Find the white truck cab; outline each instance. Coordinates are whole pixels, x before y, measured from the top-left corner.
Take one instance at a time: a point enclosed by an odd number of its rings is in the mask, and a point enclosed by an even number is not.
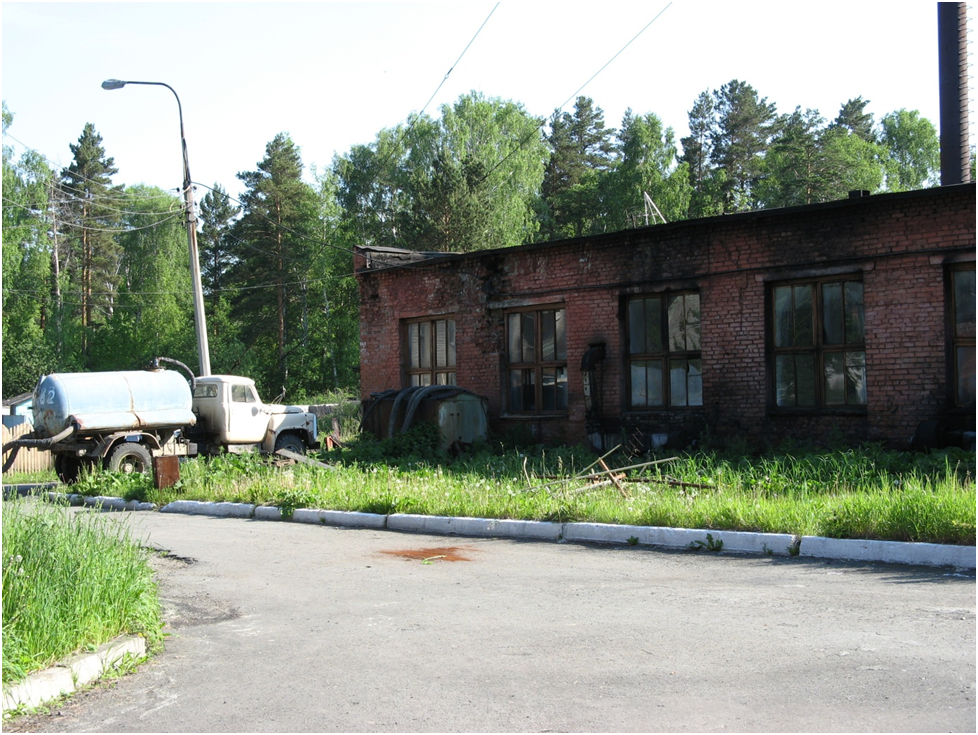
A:
[[[299,407],[263,403],[258,396],[253,380],[240,376],[212,375],[196,378],[193,394],[193,413],[198,417],[194,434],[203,435],[209,447],[225,449],[229,451],[244,451],[258,448],[269,453],[284,448],[303,454],[307,448],[318,448],[316,416]]]

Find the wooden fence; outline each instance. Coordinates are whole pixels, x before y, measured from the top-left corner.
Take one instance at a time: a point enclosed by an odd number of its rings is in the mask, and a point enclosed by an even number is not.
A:
[[[51,452],[25,448],[21,448],[13,464],[8,472],[12,473],[23,472],[38,472],[53,469],[53,456]],[[2,440],[3,444],[26,435],[34,429],[30,423],[25,422],[10,429],[4,425],[2,431]]]

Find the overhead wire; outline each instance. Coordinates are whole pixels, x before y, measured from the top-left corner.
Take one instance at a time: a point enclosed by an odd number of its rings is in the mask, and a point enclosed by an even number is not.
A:
[[[613,56],[603,65],[583,84],[554,111],[554,116],[558,113],[599,75],[638,38],[672,5],[671,1],[654,17]],[[476,183],[481,184],[498,168],[517,152],[547,123],[545,119],[536,129],[522,140],[515,148],[496,164]]]
[[[402,132],[385,161],[385,165],[402,140],[431,103],[454,69],[466,54],[498,7],[497,2],[459,56],[446,73],[422,109]],[[260,213],[252,211],[271,224],[299,238],[321,245],[314,258],[319,256],[328,248],[351,255],[357,255],[357,250],[346,247],[335,245],[329,241],[339,228],[335,225],[321,238],[313,238],[277,223]],[[560,111],[612,63],[660,17],[671,6],[670,2],[554,111],[554,115]],[[485,173],[475,184],[477,186],[483,183],[501,166],[527,144],[532,137],[547,123],[545,118],[511,150]],[[308,283],[350,277],[354,274],[319,279],[307,279],[289,284],[273,283],[256,286],[237,287],[220,290],[238,290],[258,288],[272,288],[304,282]],[[238,243],[258,252],[292,261],[308,261],[310,258],[294,258],[287,256],[269,253],[235,238]],[[417,263],[409,263],[400,266],[412,270],[431,270],[429,266]],[[37,153],[48,163],[47,158],[5,131],[4,135],[19,143],[27,149]],[[191,184],[214,191],[213,187],[197,182]],[[225,193],[229,200],[243,206],[241,201]]]
[[[59,164],[55,164],[49,157],[15,137],[8,132],[4,132],[3,137],[12,139],[26,150],[37,155],[49,168],[53,179],[59,176],[57,170],[67,171],[69,167],[63,167]],[[102,195],[98,198],[108,201],[130,202],[134,199],[138,200],[151,201],[170,198],[172,194],[155,194],[149,195],[138,193],[134,197],[131,193],[132,189],[127,189],[125,194],[118,196]],[[73,174],[81,180],[105,186],[105,183],[92,178]],[[61,188],[68,191],[85,192],[83,190],[58,182]],[[180,193],[180,186],[171,190]],[[168,189],[160,189],[161,192],[172,191]]]
[[[398,148],[403,138],[407,135],[424,113],[449,77],[453,70],[460,62],[481,32],[498,7],[500,3],[497,2],[471,39],[462,52],[446,73],[422,109],[413,118],[409,115],[409,123],[395,142],[387,156],[381,164],[381,169],[385,166],[391,157]]]

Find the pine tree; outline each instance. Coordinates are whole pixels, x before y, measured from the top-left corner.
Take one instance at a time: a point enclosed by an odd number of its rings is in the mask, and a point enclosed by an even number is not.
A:
[[[759,98],[758,93],[748,84],[734,79],[713,93],[717,119],[717,124],[712,137],[711,163],[723,169],[727,177],[721,188],[725,212],[743,211],[755,208],[758,203],[755,189],[763,173],[763,158],[774,130],[774,123],[777,117],[775,105],[767,103],[766,98]]]
[[[873,143],[878,142],[873,128],[874,124],[872,113],[867,113],[865,109],[869,102],[860,96],[843,104],[837,117],[830,127],[846,129],[845,130],[868,142]]]
[[[112,316],[114,293],[119,280],[118,269],[121,250],[114,237],[123,195],[122,187],[113,187],[111,177],[117,173],[113,158],[106,156],[101,137],[91,123],[86,123],[77,144],[69,145],[75,160],[61,173],[61,187],[67,212],[64,267],[68,274],[71,292],[78,300],[81,335],[81,358],[86,367],[91,367],[90,348],[93,331]]]
[[[235,262],[231,236],[231,230],[235,219],[240,212],[240,208],[232,204],[229,196],[220,184],[215,183],[214,187],[205,194],[200,203],[199,220],[201,224],[198,239],[202,283],[206,294],[213,294],[220,291],[227,284],[228,276]]]
[[[238,178],[248,187],[242,196],[243,214],[234,227],[238,261],[235,271],[235,285],[241,289],[235,300],[234,313],[243,323],[243,338],[251,346],[272,351],[275,361],[266,361],[260,378],[263,387],[276,391],[289,382],[289,353],[295,339],[302,336],[302,300],[305,293],[309,267],[317,232],[315,192],[301,178],[303,168],[299,150],[288,136],[282,132],[266,146],[265,156],[255,171],[239,173]]]
[[[615,164],[613,138],[615,130],[605,127],[602,108],[595,106],[590,98],[581,96],[576,99],[574,114],[555,112],[551,119],[547,142],[551,150],[550,159],[544,173],[541,194],[545,208],[541,224],[541,239],[580,236],[603,230],[602,211],[599,189],[601,176],[611,170]]]

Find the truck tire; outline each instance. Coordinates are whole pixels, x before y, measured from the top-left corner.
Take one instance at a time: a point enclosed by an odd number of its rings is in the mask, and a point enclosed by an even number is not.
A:
[[[292,433],[287,433],[279,436],[276,441],[275,448],[275,452],[282,448],[304,456],[306,452],[306,447],[300,437]]]
[[[109,471],[128,473],[146,473],[152,470],[152,454],[144,445],[131,442],[123,442],[115,447],[108,456],[106,466]]]
[[[54,469],[60,481],[65,484],[73,484],[77,482],[80,472],[82,464],[82,460],[76,456],[58,453],[54,457]]]

